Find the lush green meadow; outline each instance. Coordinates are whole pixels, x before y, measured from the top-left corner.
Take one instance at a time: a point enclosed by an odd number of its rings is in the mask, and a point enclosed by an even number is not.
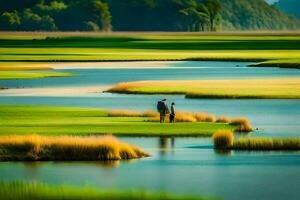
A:
[[[107,111],[96,109],[70,108],[47,107],[25,106],[0,106],[0,116],[1,120],[0,125],[0,135],[15,134],[32,134],[55,135],[96,135],[111,134],[121,136],[211,136],[216,131],[220,129],[225,129],[234,130],[238,126],[227,123],[204,122],[198,123],[182,123],[168,124],[170,123],[161,124],[157,122],[149,122],[149,118],[145,117],[115,117],[109,116]]]
[[[107,91],[109,92],[136,94],[184,94],[188,98],[234,98],[249,99],[253,98],[264,99],[300,99],[300,78],[292,78],[290,79],[263,79],[241,80],[197,80],[185,81],[181,80],[171,81],[143,81],[123,83],[118,84]]]
[[[0,35],[1,46],[0,47],[0,61],[39,61],[43,62],[56,61],[122,61],[151,60],[220,60],[231,61],[235,60],[240,61],[262,61],[282,59],[294,59],[289,62],[298,62],[300,55],[300,37],[298,32],[286,33],[281,34],[269,32],[261,34],[255,33],[223,34],[213,34],[209,35],[201,34],[167,33],[155,33],[151,34],[141,33],[112,33],[109,35],[92,33],[23,33],[25,34],[1,32]]]
[[[22,200],[45,200],[43,199],[52,200],[83,200],[87,199],[92,200],[100,199],[121,200],[119,199],[126,200],[207,200],[213,198],[208,198],[197,196],[186,195],[182,196],[176,196],[165,193],[151,193],[143,191],[137,191],[119,192],[111,190],[100,190],[95,188],[89,187],[81,187],[81,188],[63,185],[57,186],[53,186],[45,184],[38,183],[14,182],[8,183],[0,182],[0,196],[5,199],[14,200],[24,199]]]

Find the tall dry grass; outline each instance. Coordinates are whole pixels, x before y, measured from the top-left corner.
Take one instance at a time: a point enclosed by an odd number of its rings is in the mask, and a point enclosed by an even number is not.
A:
[[[231,119],[225,116],[220,116],[216,118],[216,122],[219,123],[230,123],[231,121]]]
[[[214,147],[217,149],[228,149],[232,147],[234,140],[234,135],[232,131],[226,130],[220,130],[215,133],[214,132],[213,139]]]
[[[141,112],[141,117],[149,117],[147,118],[159,117],[159,113],[154,111],[146,111],[142,113]]]
[[[261,151],[268,150],[300,150],[300,138],[241,138],[233,143],[232,149],[239,150],[257,150]]]
[[[214,122],[216,121],[216,117],[214,115],[205,113],[195,113],[194,116],[196,118],[197,122]]]
[[[149,117],[147,118],[155,117],[159,117],[159,113],[154,111],[148,111],[142,112],[127,110],[110,110],[112,111],[108,111],[108,117]]]
[[[193,114],[184,112],[177,112],[176,114],[175,121],[178,122],[197,122],[197,121]],[[158,115],[150,117],[147,121],[152,122],[159,122],[160,120],[159,113]],[[166,115],[165,122],[169,122],[169,115]]]
[[[116,138],[112,136],[94,137],[73,137],[69,136],[51,137],[35,135],[30,135],[28,136],[0,136],[0,160],[22,160],[37,161],[54,160],[81,161],[113,160],[130,159],[134,159],[147,156],[149,155],[139,148],[120,141]]]
[[[212,114],[199,112],[200,113],[180,112],[176,112],[175,122],[180,122],[210,122],[225,123],[229,123],[232,125],[237,126],[237,127],[235,131],[240,132],[249,132],[253,131],[253,129],[248,119],[244,117],[237,118],[233,119],[223,116],[217,117],[213,115]],[[147,118],[146,121],[151,122],[159,122],[160,120],[159,113],[154,111],[149,111],[141,112],[126,110],[111,110],[113,111],[108,111],[108,116],[111,117],[143,117]],[[165,122],[169,122],[169,117],[167,114],[166,117]]]
[[[243,132],[249,132],[253,131],[253,129],[248,119],[243,117],[239,118],[238,118],[231,120],[230,124],[233,125],[238,126],[236,130],[234,131]]]

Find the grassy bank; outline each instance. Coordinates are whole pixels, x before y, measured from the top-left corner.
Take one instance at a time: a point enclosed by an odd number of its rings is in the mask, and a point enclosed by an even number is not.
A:
[[[267,32],[258,34],[252,33],[240,33],[236,34],[230,33],[209,34],[211,35],[199,34],[169,33],[112,33],[108,35],[102,34],[78,33],[23,33],[25,34],[1,32],[0,37],[1,44],[0,51],[0,61],[39,61],[43,62],[70,61],[135,61],[142,60],[146,61],[159,60],[211,60],[234,61],[265,61],[275,59],[296,59],[300,57],[300,38],[299,33],[295,32],[287,33],[279,33]]]
[[[40,78],[57,77],[62,77],[71,76],[75,76],[75,75],[70,73],[54,72],[48,71],[50,72],[37,72],[19,71],[0,71],[0,80],[4,80],[21,79],[31,79]]]
[[[216,131],[220,129],[226,129],[233,130],[238,128],[239,126],[226,123],[205,122],[199,123],[183,123],[168,124],[170,123],[161,124],[157,122],[150,122],[152,116],[130,116],[122,115],[109,116],[110,112],[102,110],[96,109],[69,108],[53,107],[22,106],[0,106],[0,116],[1,120],[0,127],[0,135],[13,134],[33,134],[31,133],[50,135],[97,135],[110,134],[122,136],[204,136],[210,136]]]
[[[51,200],[83,200],[87,199],[94,200],[98,199],[123,200],[207,200],[213,198],[207,198],[199,196],[192,196],[188,195],[182,196],[178,196],[165,193],[150,193],[143,191],[136,191],[120,192],[111,190],[109,191],[105,190],[105,191],[90,187],[76,187],[61,185],[57,186],[53,186],[45,184],[37,183],[13,182],[10,183],[0,182],[0,195],[2,199],[6,200],[17,200],[21,199],[26,200],[33,200],[31,199],[40,200],[44,199]]]
[[[288,59],[284,60],[273,60],[261,62],[254,64],[253,64],[249,66],[260,67],[272,67],[289,68],[296,68],[300,69],[300,59]]]
[[[214,145],[216,149],[230,150],[263,151],[299,151],[300,149],[300,138],[247,138],[249,137],[245,138],[234,139],[234,135],[232,131],[225,130],[221,130],[214,133],[213,138]]]
[[[255,98],[260,99],[300,99],[300,78],[292,78],[290,79],[263,79],[241,80],[209,80],[175,81],[140,81],[136,82],[120,83],[108,90],[108,92],[138,94],[181,94],[186,95],[187,98],[230,98],[251,99]]]
[[[3,71],[20,71],[37,70],[52,70],[52,68],[48,65],[50,64],[44,63],[39,63],[21,62],[0,62],[0,72]]]
[[[232,146],[231,149],[236,150],[246,150],[273,151],[280,150],[278,151],[291,150],[289,151],[295,150],[299,151],[300,149],[300,138],[242,138],[235,141]]]
[[[114,160],[135,159],[148,156],[149,155],[139,148],[122,142],[111,136],[101,137],[72,137],[68,136],[50,137],[34,135],[20,136],[15,136],[12,135],[8,136],[0,136],[0,161],[93,161]]]

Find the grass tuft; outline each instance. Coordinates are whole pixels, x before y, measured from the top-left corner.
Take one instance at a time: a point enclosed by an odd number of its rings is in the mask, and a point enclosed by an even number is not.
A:
[[[195,117],[198,122],[216,122],[216,118],[215,116],[211,114],[201,113],[197,113],[193,115],[195,116]]]
[[[159,117],[159,113],[154,111],[146,111],[142,113],[141,116],[142,117],[146,117],[150,118]]]
[[[230,123],[231,121],[231,119],[225,116],[219,116],[218,118],[217,116],[216,122],[219,123]]]
[[[300,138],[241,138],[233,143],[232,149],[237,150],[256,150],[261,151],[268,150],[272,151],[273,150],[300,150]]]
[[[121,142],[113,136],[97,137],[78,137],[64,136],[54,137],[34,135],[20,136],[15,136],[12,135],[8,136],[0,136],[0,160],[5,161],[45,161],[49,160],[54,161],[86,161],[109,160],[134,159],[149,156],[143,150],[137,147]]]
[[[234,138],[233,132],[228,130],[220,130],[215,133],[214,133],[213,137],[214,147],[217,149],[227,149],[231,148],[233,144]]]
[[[248,119],[243,117],[239,118],[238,118],[231,120],[230,125],[233,125],[238,126],[236,130],[234,131],[241,132],[249,132],[253,131],[253,129]]]

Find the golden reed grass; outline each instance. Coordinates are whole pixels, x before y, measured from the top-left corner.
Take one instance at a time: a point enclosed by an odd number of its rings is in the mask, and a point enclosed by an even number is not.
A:
[[[197,122],[214,122],[216,121],[216,117],[214,115],[205,113],[195,113],[194,116],[196,118]]]
[[[136,111],[124,110],[111,110],[113,111],[108,111],[108,116],[111,117],[140,117],[141,115],[140,113]]]
[[[217,149],[228,149],[232,147],[234,140],[234,135],[232,131],[228,130],[220,130],[215,133],[214,132],[213,139],[214,147]]]
[[[237,150],[256,150],[260,151],[267,150],[273,151],[271,150],[300,150],[300,138],[241,138],[233,143],[232,149]]]
[[[247,119],[243,117],[232,119],[229,118],[224,116],[217,117],[211,114],[205,113],[200,112],[200,113],[178,112],[176,112],[175,122],[210,122],[225,123],[229,123],[232,125],[237,126],[236,130],[234,131],[241,132],[249,132],[253,131],[253,129],[248,119]],[[108,111],[108,116],[111,117],[142,117],[149,118],[145,121],[152,122],[159,122],[160,120],[159,113],[154,111],[149,111],[141,112],[126,110],[111,110],[113,111]],[[169,118],[167,114],[166,117],[165,122],[169,122]]]
[[[219,123],[230,123],[231,121],[231,119],[225,116],[219,116],[218,118],[217,116],[216,122]]]
[[[159,117],[159,113],[152,111],[139,112],[135,111],[125,110],[111,110],[113,111],[108,111],[108,117]]]
[[[248,119],[241,117],[243,118],[238,118],[231,120],[230,124],[233,125],[238,126],[236,130],[236,131],[241,132],[249,132],[253,131],[253,129]]]
[[[0,136],[0,160],[39,161],[53,160],[55,161],[59,160],[64,161],[86,161],[109,160],[136,159],[148,156],[149,155],[139,148],[120,141],[116,138],[112,136],[92,137],[83,137],[75,136],[77,137],[67,136],[53,137],[34,135],[29,135],[25,136]]]

